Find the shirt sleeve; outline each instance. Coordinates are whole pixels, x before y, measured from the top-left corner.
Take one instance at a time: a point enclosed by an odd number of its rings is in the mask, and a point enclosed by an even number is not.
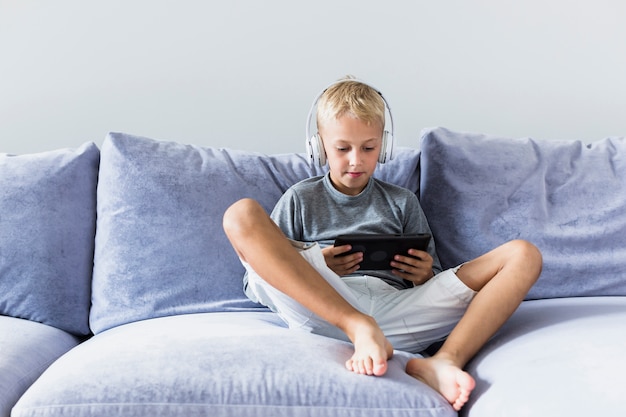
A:
[[[303,227],[301,217],[300,200],[294,190],[290,188],[283,194],[275,206],[270,216],[288,238],[299,241],[303,241]]]

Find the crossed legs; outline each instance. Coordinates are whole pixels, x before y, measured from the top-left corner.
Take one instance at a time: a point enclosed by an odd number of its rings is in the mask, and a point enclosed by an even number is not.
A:
[[[343,298],[292,246],[285,236],[258,203],[250,199],[243,199],[232,205],[224,214],[224,229],[239,257],[250,265],[270,285],[294,299],[320,317],[342,330],[353,343],[355,350],[353,355],[346,363],[346,367],[353,372],[370,375],[383,375],[387,369],[387,360],[391,357],[393,349],[374,319],[358,311]],[[538,277],[541,269],[541,255],[533,245],[525,241],[518,240],[507,243],[480,257],[463,265],[457,272],[458,278],[477,293],[466,312],[440,349],[433,357],[411,359],[407,364],[405,372],[438,390],[457,411],[465,404],[475,384],[473,378],[462,370],[465,365],[510,316],[517,308]]]

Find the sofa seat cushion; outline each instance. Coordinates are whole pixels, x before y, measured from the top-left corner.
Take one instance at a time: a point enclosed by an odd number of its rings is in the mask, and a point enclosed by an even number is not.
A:
[[[494,337],[468,365],[467,370],[476,378],[477,386],[469,402],[459,415],[466,417],[587,416],[617,417],[623,415],[623,380],[626,373],[626,363],[624,359],[626,311],[626,297],[585,297],[577,298],[526,301]]]
[[[91,329],[95,333],[134,321],[179,314],[251,310],[257,310],[261,307],[244,296],[242,280],[244,270],[223,231],[222,220],[225,210],[234,202],[245,197],[256,199],[269,212],[285,190],[298,181],[324,172],[324,168],[312,166],[303,154],[266,155],[256,152],[211,148],[156,140],[118,133],[110,133],[103,143],[98,186],[97,231],[95,241],[92,308],[90,318]],[[405,148],[399,149],[394,160],[381,166],[375,175],[379,178],[417,190],[419,152]]]
[[[626,295],[626,138],[608,138],[593,142],[540,140],[528,138],[515,139],[450,131],[440,127],[423,132],[421,145],[422,155],[420,200],[433,232],[442,266],[450,267],[474,258],[511,239],[525,239],[535,244],[542,252],[544,265],[541,277],[528,294],[529,299],[577,296]]]
[[[12,417],[59,416],[71,417],[150,416],[186,417],[197,416],[275,417],[280,416],[456,416],[455,412],[438,393],[405,374],[404,369],[409,354],[398,352],[390,362],[388,373],[383,377],[371,377],[353,374],[345,369],[344,363],[352,353],[352,345],[337,340],[285,328],[272,312],[224,312],[172,316],[131,323],[100,333],[59,359],[29,390],[14,409]]]
[[[77,149],[63,149],[27,155],[12,155],[0,154],[0,314],[18,318],[28,319],[53,326],[75,334],[86,335],[90,333],[88,321],[91,298],[91,286],[96,218],[96,186],[98,173],[99,151],[95,144],[87,143]]]
[[[52,362],[79,343],[79,339],[68,333],[56,328],[36,322],[0,315],[0,417],[9,417],[12,408],[21,396]]]

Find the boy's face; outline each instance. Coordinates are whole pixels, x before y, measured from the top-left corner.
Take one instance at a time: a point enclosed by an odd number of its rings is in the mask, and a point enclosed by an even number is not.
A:
[[[357,195],[365,188],[376,167],[382,143],[383,126],[378,123],[368,124],[349,115],[345,115],[320,127],[319,133],[323,143],[330,170],[330,179],[337,190],[347,195]]]

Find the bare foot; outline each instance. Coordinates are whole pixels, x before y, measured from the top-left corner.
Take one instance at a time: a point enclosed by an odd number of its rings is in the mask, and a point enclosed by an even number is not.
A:
[[[457,366],[450,360],[439,358],[436,355],[429,358],[416,358],[409,360],[406,366],[406,373],[436,389],[452,406],[458,412],[468,400],[471,392],[475,386],[475,381],[472,376]]]
[[[385,337],[380,329],[374,320],[370,318],[371,319],[353,327],[352,332],[348,334],[355,348],[353,356],[347,361],[345,365],[348,370],[359,374],[381,376],[385,374],[387,370],[387,362],[393,353],[393,347]]]

